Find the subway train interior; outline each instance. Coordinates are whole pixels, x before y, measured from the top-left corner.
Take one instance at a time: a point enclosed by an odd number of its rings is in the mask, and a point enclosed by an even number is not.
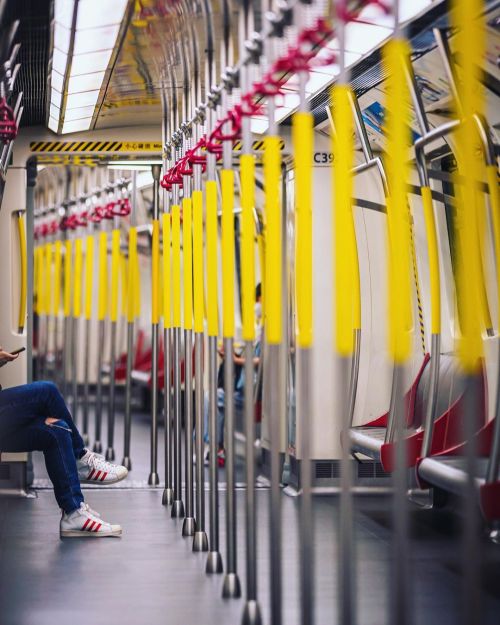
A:
[[[201,625],[499,625],[500,615],[500,1],[489,0],[0,0],[0,625]]]

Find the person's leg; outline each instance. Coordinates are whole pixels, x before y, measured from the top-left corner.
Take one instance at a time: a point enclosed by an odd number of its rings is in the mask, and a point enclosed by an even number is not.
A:
[[[217,388],[217,396],[218,418],[217,422],[218,436],[218,440],[219,448],[224,449],[224,434],[225,416],[224,409],[225,393],[223,388]]]
[[[40,381],[3,390],[0,394],[0,422],[3,430],[7,432],[15,432],[24,425],[28,425],[34,421],[39,421],[42,417],[65,421],[71,432],[71,439],[75,457],[80,459],[84,454],[84,443],[61,394],[56,385],[51,382]]]
[[[8,433],[1,432],[2,450],[8,452],[42,451],[44,454],[47,471],[54,488],[55,497],[60,508],[67,514],[77,510],[84,500],[80,486],[72,440],[72,431],[68,424],[65,420],[47,418],[46,421],[39,419]]]

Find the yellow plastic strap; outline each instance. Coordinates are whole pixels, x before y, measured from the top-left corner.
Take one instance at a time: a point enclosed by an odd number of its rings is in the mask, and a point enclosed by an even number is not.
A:
[[[497,306],[497,332],[500,325],[500,198],[498,182],[498,173],[496,165],[489,165],[487,168],[487,179],[490,196],[489,195],[492,215],[495,250],[497,286],[498,305]]]
[[[203,263],[203,196],[201,191],[198,190],[193,192],[192,196],[193,208],[193,266],[194,326],[195,332],[201,333],[204,329],[204,286]]]
[[[180,240],[180,206],[175,204],[172,208],[172,282],[173,296],[172,319],[172,324],[174,328],[181,328],[181,263]]]
[[[218,334],[218,273],[217,260],[218,256],[217,249],[217,185],[215,181],[211,180],[206,182],[206,261],[207,283],[207,331],[209,336],[216,337]]]
[[[151,320],[153,324],[159,324],[159,220],[155,219],[152,222],[152,257],[151,261],[152,291]]]
[[[264,179],[266,227],[265,231],[266,243],[266,265],[265,269],[266,281],[266,295],[265,299],[266,313],[266,339],[269,344],[279,344],[282,339],[282,242],[281,237],[280,166],[281,162],[280,147],[280,139],[276,136],[269,136],[264,139],[263,169]]]
[[[295,246],[295,264],[296,280],[295,289],[297,317],[297,343],[299,347],[306,348],[311,347],[312,343],[312,213],[312,158],[314,146],[313,131],[313,117],[311,113],[305,112],[298,112],[293,116],[292,133],[295,173],[295,221],[296,225]]]
[[[183,320],[185,329],[189,330],[193,328],[193,278],[192,233],[192,203],[191,198],[184,198],[182,203],[183,217],[183,261],[184,295],[184,315]]]
[[[111,295],[110,318],[111,322],[116,322],[118,318],[118,306],[119,284],[120,247],[120,230],[115,228],[112,232],[112,243],[111,266]]]
[[[470,0],[466,2],[455,0],[452,13],[453,25],[457,30],[456,39],[457,49],[461,50],[461,88],[460,99],[463,122],[457,130],[457,174],[462,176],[462,185],[457,179],[457,206],[458,244],[457,301],[460,325],[459,356],[462,367],[466,373],[473,374],[479,371],[483,350],[481,320],[477,313],[481,305],[481,250],[478,244],[480,240],[477,219],[478,194],[476,188],[477,180],[482,179],[482,167],[474,146],[479,143],[476,124],[473,119],[473,114],[482,115],[484,110],[484,90],[481,80],[481,69],[485,52],[485,30],[481,15],[484,7],[482,0]]]
[[[383,60],[388,77],[387,81],[385,133],[387,138],[386,167],[388,178],[389,196],[387,201],[389,252],[389,322],[390,352],[396,364],[402,364],[409,358],[411,347],[412,311],[412,294],[410,274],[411,266],[410,252],[411,248],[407,186],[409,178],[409,165],[410,127],[408,122],[410,109],[410,97],[406,79],[405,64],[409,62],[409,45],[405,40],[393,39],[384,47]]]
[[[51,313],[52,282],[52,244],[48,242],[45,246],[45,257],[44,255],[45,266],[44,270],[45,278],[43,297],[44,302],[43,305],[43,310],[46,315]]]
[[[427,241],[427,245],[429,261],[429,265],[431,300],[431,334],[440,334],[441,330],[441,310],[440,287],[440,276],[438,247],[435,220],[431,190],[429,187],[422,187],[421,191],[424,213]]]
[[[34,313],[39,315],[39,303],[38,299],[39,279],[39,246],[35,246],[33,254],[33,264],[34,262],[33,271],[34,271],[33,278],[33,291],[34,303],[33,301],[34,309]]]
[[[235,329],[235,316],[234,312],[235,300],[235,260],[234,237],[234,174],[232,170],[222,170],[221,175],[222,212],[221,229],[222,274],[223,284],[223,336],[226,338],[234,337]]]
[[[72,244],[71,240],[66,240],[64,246],[65,250],[64,261],[64,290],[63,294],[64,304],[64,315],[66,318],[71,316],[71,294],[72,272]]]
[[[265,270],[265,240],[263,235],[259,233],[257,236],[257,240],[259,259],[260,268],[261,284],[261,299],[262,317],[264,324],[265,322],[266,307],[265,302],[266,291]]]
[[[163,296],[163,308],[164,328],[171,328],[171,295],[172,297],[171,288],[171,215],[168,213],[164,213],[162,217],[163,243],[163,279],[164,283]]]
[[[53,307],[52,311],[54,316],[59,315],[61,304],[61,280],[62,258],[62,244],[59,240],[54,243],[54,288]]]
[[[254,156],[250,154],[243,154],[240,159],[242,225],[241,234],[241,284],[242,306],[242,337],[244,341],[253,341],[255,337],[255,253],[254,249],[255,237],[254,207],[255,203],[254,187],[255,183],[255,163]]]
[[[81,238],[75,239],[75,268],[74,279],[73,302],[73,314],[74,318],[80,317],[82,313],[82,289],[83,267],[83,243]]]
[[[90,320],[92,316],[93,283],[94,265],[94,237],[90,234],[86,239],[86,253],[85,276],[85,319]]]
[[[21,284],[20,285],[20,302],[18,322],[18,329],[19,333],[22,333],[24,329],[26,317],[27,295],[27,255],[26,234],[23,214],[19,214],[18,219],[18,231],[19,239]]]
[[[486,281],[484,259],[482,252],[484,251],[484,243],[487,230],[486,217],[486,206],[484,205],[482,193],[477,187],[475,192],[476,196],[478,240],[478,247],[480,251],[480,265],[479,263],[480,279],[479,291],[484,328],[491,330],[493,325],[491,315],[488,299],[486,285]]]
[[[128,312],[128,272],[127,261],[124,254],[120,252],[119,264],[120,266],[120,274],[121,294],[120,307],[121,313],[123,317],[127,318]]]
[[[99,234],[99,277],[98,300],[98,320],[104,320],[108,312],[108,277],[107,254],[107,235],[104,231]]]
[[[136,306],[135,297],[137,289],[135,283],[137,279],[137,231],[135,227],[130,227],[129,231],[128,248],[128,289],[127,312],[127,323],[133,323],[136,316]]]
[[[140,318],[141,310],[141,292],[140,283],[141,279],[140,262],[137,245],[136,246],[134,256],[134,279],[133,283],[134,289],[133,299],[135,312],[135,316],[138,320]]]

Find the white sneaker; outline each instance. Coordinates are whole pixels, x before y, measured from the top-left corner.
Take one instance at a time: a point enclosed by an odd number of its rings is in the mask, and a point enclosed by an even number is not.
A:
[[[126,467],[108,462],[103,456],[94,452],[87,450],[85,454],[82,458],[77,460],[78,475],[81,483],[95,483],[112,484],[121,481],[128,475],[128,471]]]
[[[80,508],[69,514],[63,513],[60,524],[60,537],[98,537],[121,536],[122,530],[121,525],[112,525],[102,520],[98,514],[94,511],[85,503],[81,503]]]

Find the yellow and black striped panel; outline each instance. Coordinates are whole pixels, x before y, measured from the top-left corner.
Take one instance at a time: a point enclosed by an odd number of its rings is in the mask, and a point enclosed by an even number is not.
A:
[[[252,146],[252,150],[255,151],[259,151],[263,150],[264,144],[264,140],[257,140],[253,142]],[[240,151],[242,148],[242,140],[238,140],[234,142],[233,146],[233,150],[236,151]],[[282,139],[280,142],[280,150],[283,150],[285,146],[285,143]]]
[[[114,152],[127,153],[158,152],[163,151],[161,142],[142,142],[120,141],[40,141],[30,143],[30,152],[37,153],[116,153]]]

